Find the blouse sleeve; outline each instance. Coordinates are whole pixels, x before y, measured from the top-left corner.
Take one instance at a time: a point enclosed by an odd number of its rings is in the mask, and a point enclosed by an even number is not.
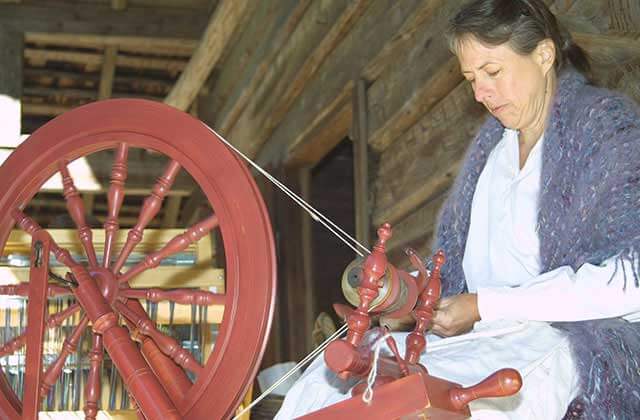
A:
[[[537,276],[533,281],[519,287],[479,288],[477,292],[479,313],[482,320],[510,319],[554,322],[555,321],[576,321],[617,317],[624,317],[629,320],[640,317],[640,288],[635,285],[631,261],[614,256],[599,265],[584,264],[575,272],[570,266],[563,266]]]

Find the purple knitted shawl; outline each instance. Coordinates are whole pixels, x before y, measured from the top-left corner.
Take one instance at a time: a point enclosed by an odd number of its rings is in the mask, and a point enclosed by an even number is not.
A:
[[[582,75],[571,69],[561,74],[543,145],[543,163],[537,229],[539,234],[542,271],[546,272],[567,264],[576,270],[585,263],[598,264],[615,255],[633,262],[634,271],[625,273],[625,287],[639,287],[637,257],[640,250],[640,119],[637,104],[610,91],[590,86]],[[581,394],[585,407],[584,419],[627,419],[640,417],[640,323],[632,324],[620,319],[613,319],[556,323],[552,324],[568,334],[580,377]],[[489,154],[502,137],[504,127],[491,116],[482,127],[467,153],[462,169],[441,211],[434,249],[444,249],[448,259],[443,269],[443,295],[465,292],[466,285],[462,262],[469,225],[472,199],[479,176],[486,163]],[[575,305],[581,302],[566,302]]]

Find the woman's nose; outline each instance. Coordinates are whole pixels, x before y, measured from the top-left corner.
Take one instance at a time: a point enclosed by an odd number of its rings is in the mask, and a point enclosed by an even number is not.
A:
[[[477,102],[484,103],[487,98],[491,97],[491,91],[487,85],[486,83],[476,81],[474,88],[474,93],[475,99]]]

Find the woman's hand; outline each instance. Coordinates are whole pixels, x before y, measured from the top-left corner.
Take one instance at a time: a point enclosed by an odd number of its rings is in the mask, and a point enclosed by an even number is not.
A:
[[[477,295],[465,293],[441,299],[434,313],[431,330],[435,334],[446,337],[458,335],[470,331],[475,322],[480,320],[477,302]]]

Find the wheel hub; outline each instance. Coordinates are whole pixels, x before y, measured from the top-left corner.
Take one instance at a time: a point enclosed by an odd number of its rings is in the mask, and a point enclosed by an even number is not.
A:
[[[95,267],[90,270],[91,277],[95,280],[99,287],[102,294],[110,305],[114,302],[118,295],[119,283],[117,279],[110,270],[100,267]]]

